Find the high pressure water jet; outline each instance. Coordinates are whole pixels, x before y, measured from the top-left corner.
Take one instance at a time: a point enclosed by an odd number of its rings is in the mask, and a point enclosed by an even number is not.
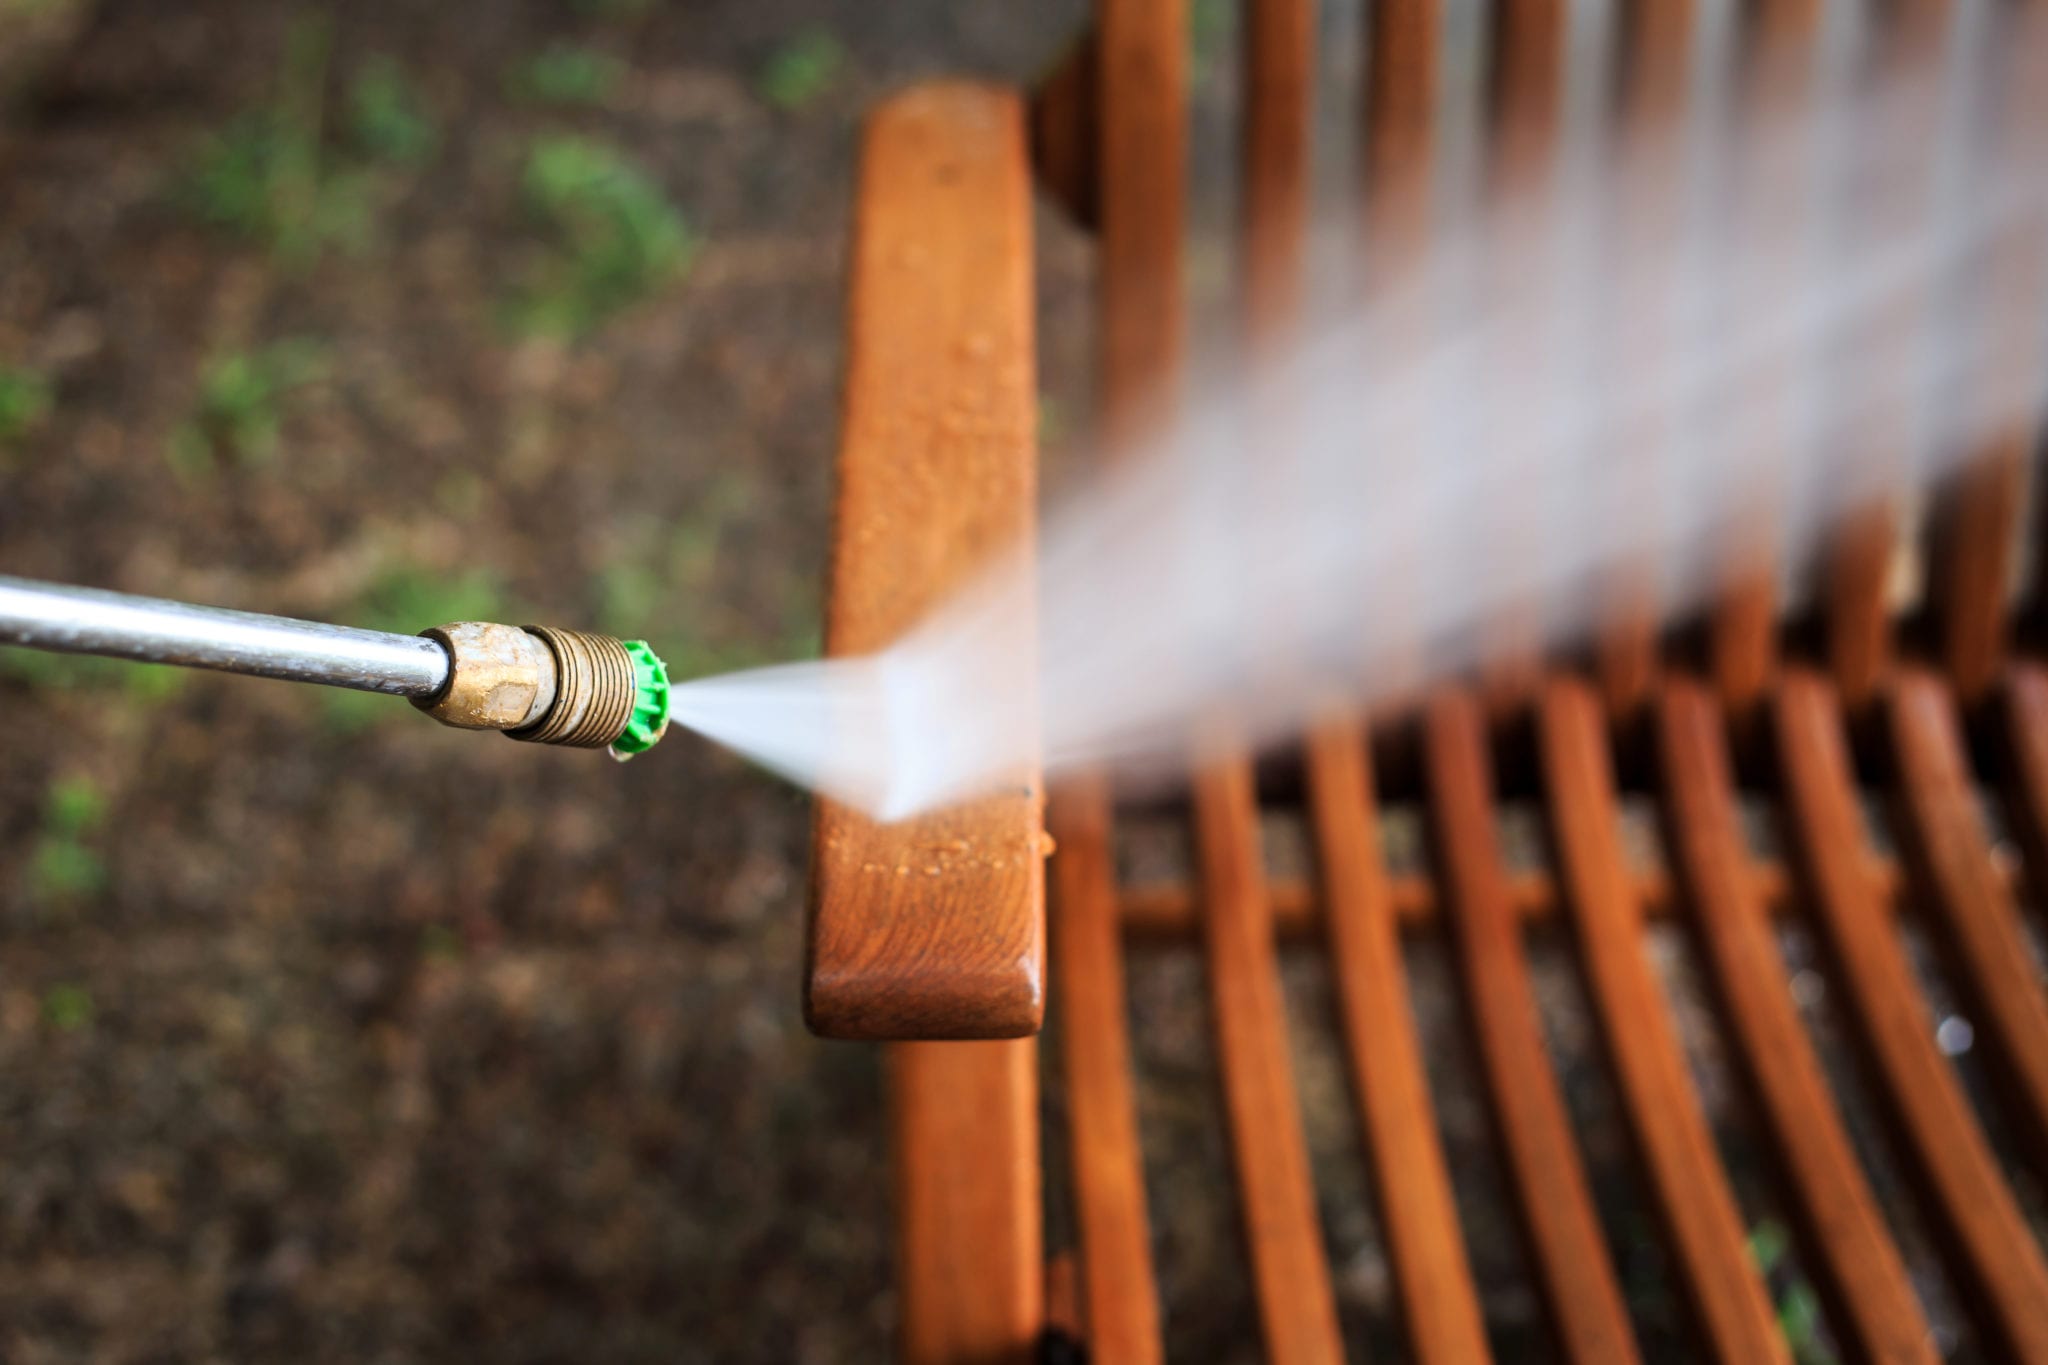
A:
[[[210,670],[402,696],[433,718],[454,728],[501,731],[512,739],[581,748],[608,748],[620,758],[643,752],[659,741],[668,723],[669,685],[664,664],[644,641],[549,627],[458,621],[406,635],[205,606],[0,575],[0,644]]]

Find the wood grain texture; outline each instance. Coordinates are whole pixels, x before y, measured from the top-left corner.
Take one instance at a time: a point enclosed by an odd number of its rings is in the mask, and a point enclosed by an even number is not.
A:
[[[1105,780],[1091,776],[1056,789],[1048,812],[1058,850],[1052,862],[1051,951],[1055,969],[1075,1214],[1079,1233],[1078,1276],[1088,1341],[1096,1359],[1143,1365],[1163,1359],[1158,1298],[1152,1261],[1129,1043],[1121,927],[1117,911],[1109,789]]]
[[[1562,1351],[1574,1362],[1630,1362],[1640,1359],[1615,1274],[1595,1215],[1584,1168],[1545,1047],[1528,967],[1498,848],[1484,722],[1479,706],[1462,690],[1446,688],[1427,701],[1423,722],[1426,773],[1434,845],[1446,893],[1466,1005],[1471,1014],[1488,1095],[1538,1277]]]
[[[1396,920],[1380,851],[1372,778],[1362,726],[1349,719],[1332,719],[1311,730],[1307,743],[1308,800],[1323,898],[1327,905],[1326,934],[1342,1032],[1410,1348],[1423,1365],[1489,1360],[1482,1312],[1466,1252],[1410,1005]]]
[[[828,655],[858,655],[891,643],[983,561],[1032,534],[1035,512],[1035,417],[1029,192],[1019,100],[1007,92],[967,83],[917,87],[886,102],[870,118],[863,143],[849,312],[848,360],[826,636]],[[1004,792],[886,827],[830,799],[818,803],[805,1006],[811,1027],[825,1036],[874,1039],[985,1038],[1029,1035],[1041,1026],[1044,941],[1041,800],[1037,771],[1016,773]],[[1018,620],[1014,667],[1032,669],[1032,621]]]
[[[1587,983],[1630,1128],[1642,1155],[1659,1213],[1673,1244],[1675,1262],[1711,1358],[1726,1362],[1791,1361],[1777,1326],[1775,1309],[1748,1252],[1743,1222],[1700,1106],[1646,950],[1643,920],[1627,870],[1599,699],[1587,683],[1560,675],[1544,682],[1538,704],[1538,738],[1548,812]]]
[[[1832,953],[1856,1031],[1873,1065],[1884,1098],[1932,1226],[1942,1241],[1951,1274],[1988,1345],[2010,1359],[2048,1363],[2048,1267],[2013,1198],[1956,1077],[1935,1046],[1932,1015],[1893,926],[1874,902],[1866,872],[1863,829],[1839,708],[1826,681],[1802,668],[1785,673],[1772,708],[1777,753],[1790,810],[1792,831],[1811,890],[1813,908]]]
[[[2022,1131],[2039,1169],[2048,1170],[2048,1004],[2008,885],[1997,873],[1950,693],[1933,673],[1918,668],[1901,670],[1892,680],[1887,707],[1887,731],[1898,783],[1896,799],[1902,831],[1967,1012],[1991,1054],[2010,1117]]]
[[[978,1042],[903,1043],[890,1047],[888,1075],[895,1182],[899,1302],[898,1359],[905,1365],[1035,1365],[1045,1320],[1037,1045],[1035,1038]]]
[[[1343,1361],[1344,1355],[1316,1206],[1289,1049],[1275,947],[1264,889],[1263,861],[1249,756],[1224,752],[1194,778],[1196,852],[1202,881],[1205,945],[1218,1063],[1223,1087],[1243,1233],[1252,1265],[1267,1359],[1277,1365]]]
[[[1691,922],[1737,1061],[1754,1097],[1785,1180],[1806,1263],[1820,1288],[1831,1324],[1852,1360],[1932,1365],[1938,1359],[1902,1261],[1855,1155],[1815,1051],[1799,1019],[1775,935],[1750,873],[1748,847],[1739,823],[1726,735],[1715,699],[1705,685],[1674,675],[1662,685],[1656,711],[1656,740],[1668,841],[1691,911]]]

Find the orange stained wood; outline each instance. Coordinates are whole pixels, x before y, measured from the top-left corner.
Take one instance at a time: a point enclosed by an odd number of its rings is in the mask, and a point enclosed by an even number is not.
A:
[[[1885,1099],[1956,1280],[1990,1346],[2011,1359],[2048,1363],[2048,1267],[2009,1190],[1953,1071],[1934,1045],[1932,1016],[1893,925],[1877,905],[1869,883],[1862,825],[1839,707],[1827,683],[1802,668],[1786,673],[1772,703],[1776,744],[1798,850],[1811,882],[1813,907],[1839,968],[1851,1015],[1877,1071]]]
[[[1896,675],[1891,685],[1887,719],[1905,835],[1966,998],[1966,1009],[1992,1052],[2005,1085],[2011,1116],[2026,1133],[2028,1147],[2048,1169],[2048,1005],[2006,880],[1997,875],[1948,689],[1931,672],[1910,668]]]
[[[1158,1298],[1151,1255],[1128,1033],[1123,951],[1110,838],[1111,802],[1106,781],[1091,776],[1059,787],[1048,810],[1059,853],[1051,863],[1051,949],[1056,975],[1074,1196],[1079,1235],[1078,1269],[1085,1334],[1095,1359],[1141,1364],[1162,1359]]]
[[[1244,145],[1243,223],[1246,279],[1246,321],[1254,338],[1263,339],[1297,320],[1302,285],[1301,270],[1308,215],[1314,5],[1308,0],[1260,0],[1247,6],[1244,52],[1247,92]]]
[[[1183,0],[1096,0],[1100,207],[1099,332],[1108,435],[1114,440],[1127,439],[1156,419],[1176,380],[1183,346],[1182,258],[1186,193],[1187,49],[1186,9]]]
[[[831,656],[856,655],[886,647],[985,559],[1032,533],[1035,495],[1035,422],[1029,189],[1019,101],[1008,92],[964,83],[917,87],[882,104],[867,123],[858,191],[844,408],[825,648]],[[1036,771],[1021,771],[1000,793],[886,827],[833,800],[819,802],[805,1004],[810,1026],[826,1036],[875,1039],[1012,1037],[1032,1034],[1041,1023],[1044,930],[1041,801]],[[1032,669],[1031,621],[1017,620],[1014,667]]]
[[[2003,712],[2010,770],[2005,779],[2018,833],[2025,849],[2036,914],[2048,909],[2048,669],[2029,661],[2014,664],[2008,671]]]
[[[1368,7],[1367,28],[1369,44],[1363,178],[1367,197],[1366,226],[1367,249],[1378,279],[1390,279],[1401,256],[1422,246],[1427,227],[1438,90],[1438,37],[1441,26],[1440,0],[1378,0]]]
[[[1493,6],[1491,192],[1506,200],[1550,182],[1543,195],[1553,191],[1563,107],[1567,28],[1565,0],[1502,0]],[[1533,695],[1539,679],[1542,643],[1536,632],[1537,611],[1518,599],[1492,615],[1485,627],[1490,638],[1481,669],[1482,689],[1491,710],[1502,717],[1519,708]],[[1524,563],[1534,563],[1545,550],[1527,531],[1509,532],[1513,544],[1490,552],[1506,578]]]
[[[1483,716],[1476,702],[1462,690],[1444,689],[1427,701],[1423,720],[1426,769],[1435,846],[1446,892],[1467,1007],[1471,1013],[1487,1088],[1554,1329],[1568,1359],[1579,1362],[1633,1361],[1639,1358],[1612,1264],[1593,1209],[1586,1177],[1544,1044],[1533,990],[1497,842]]]
[[[1240,752],[1222,754],[1195,775],[1195,832],[1203,895],[1203,923],[1217,1053],[1233,1154],[1241,1219],[1255,1282],[1267,1359],[1277,1365],[1342,1361],[1343,1349],[1315,1202],[1289,1050],[1274,940],[1266,897],[1250,759]]]
[[[889,1089],[895,1169],[899,1306],[898,1359],[905,1365],[1034,1365],[1045,1320],[1038,1103],[1038,1052],[1035,1038],[979,1042],[904,1043],[889,1048]]]
[[[1729,1362],[1790,1361],[1774,1308],[1747,1250],[1744,1226],[1700,1107],[1646,951],[1643,917],[1628,874],[1599,699],[1588,684],[1562,675],[1545,681],[1538,702],[1538,735],[1548,808],[1586,978],[1632,1131],[1645,1160],[1655,1198],[1708,1349],[1716,1359]]]
[[[2015,435],[2002,439],[1963,470],[1938,499],[1930,539],[1929,588],[1942,665],[1963,697],[1974,701],[1996,680],[2005,648],[2008,583],[2017,544],[2027,436]]]
[[[1694,7],[1692,0],[1639,0],[1623,7],[1617,118],[1623,140],[1641,143],[1665,140],[1684,110]],[[1604,608],[1606,623],[1595,645],[1596,670],[1606,702],[1616,713],[1630,713],[1647,700],[1657,665],[1657,605],[1649,572],[1612,574]],[[1622,225],[1626,251],[1658,250],[1667,228],[1667,212],[1683,192],[1681,169],[1674,155],[1653,162],[1652,173],[1659,176],[1660,193],[1651,199],[1650,207]],[[1637,516],[1654,516],[1657,492],[1639,466],[1624,463],[1607,476],[1631,480],[1639,489]]]
[[[1773,927],[1755,889],[1735,802],[1735,791],[1720,713],[1709,689],[1680,675],[1662,684],[1656,711],[1657,746],[1669,843],[1734,1051],[1755,1097],[1785,1177],[1806,1258],[1824,1296],[1830,1323],[1856,1360],[1933,1365],[1937,1358],[1904,1265],[1854,1154],[1816,1054],[1796,1012]]]
[[[1040,180],[1082,228],[1099,227],[1100,188],[1099,184],[1098,47],[1092,28],[1075,41],[1058,65],[1045,77],[1032,97],[1031,118],[1032,160]]]
[[[1728,584],[1718,598],[1709,623],[1709,660],[1714,681],[1725,703],[1739,711],[1758,701],[1777,664],[1778,592],[1770,548],[1776,527],[1771,493],[1761,494],[1749,514],[1738,519],[1726,552]],[[1748,10],[1756,51],[1746,89],[1748,116],[1760,120],[1802,110],[1814,88],[1811,54],[1820,18],[1820,0],[1763,0]],[[1780,409],[1778,429],[1784,439],[1792,439],[1793,423],[1789,390],[1766,399]],[[1769,212],[1763,195],[1747,212]]]
[[[1351,719],[1333,719],[1311,730],[1307,742],[1308,797],[1324,899],[1328,906],[1325,929],[1345,1043],[1411,1349],[1424,1365],[1489,1359],[1482,1312],[1465,1250],[1409,1000],[1395,914],[1381,860],[1372,780],[1363,728]]]

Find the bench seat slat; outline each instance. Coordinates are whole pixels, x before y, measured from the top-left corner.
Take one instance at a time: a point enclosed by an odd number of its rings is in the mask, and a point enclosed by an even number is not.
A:
[[[1544,1043],[1529,971],[1498,848],[1483,716],[1471,695],[1446,687],[1427,701],[1422,725],[1433,838],[1447,897],[1465,999],[1472,1018],[1490,1103],[1555,1331],[1568,1359],[1578,1362],[1634,1361],[1640,1358],[1611,1260],[1595,1214],[1588,1181]]]
[[[1754,1096],[1789,1190],[1792,1211],[1836,1332],[1862,1360],[1932,1364],[1938,1359],[1904,1265],[1856,1157],[1816,1053],[1798,1017],[1772,924],[1750,877],[1721,715],[1711,693],[1697,682],[1675,675],[1661,687],[1654,722],[1670,849],[1734,1053]]]
[[[1851,1016],[1879,1077],[1882,1091],[1955,1276],[1987,1338],[2011,1358],[2048,1362],[2048,1270],[1951,1068],[1936,1048],[1931,1014],[1892,922],[1872,893],[1865,862],[1865,844],[1840,711],[1831,689],[1819,676],[1802,669],[1786,673],[1773,701],[1774,730],[1795,840],[1811,883],[1814,909],[1842,977]]]
[[[1708,1348],[1716,1359],[1728,1362],[1790,1361],[1770,1300],[1747,1252],[1743,1224],[1710,1134],[1648,957],[1643,917],[1628,874],[1598,699],[1586,684],[1562,675],[1546,682],[1539,698],[1538,732],[1547,804],[1580,956],[1624,1107]]]

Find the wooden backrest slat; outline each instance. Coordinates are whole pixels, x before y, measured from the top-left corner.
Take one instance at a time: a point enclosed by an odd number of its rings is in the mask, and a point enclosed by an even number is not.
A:
[[[1289,1050],[1249,756],[1242,752],[1221,754],[1194,777],[1195,845],[1203,896],[1204,939],[1217,1053],[1244,1234],[1252,1266],[1267,1357],[1276,1365],[1342,1361],[1343,1352]]]
[[[1486,166],[1487,194],[1502,204],[1533,193],[1546,197],[1560,192],[1544,182],[1556,175],[1564,108],[1568,28],[1567,0],[1503,0],[1494,6],[1490,66],[1489,146]],[[1533,695],[1541,665],[1542,642],[1536,633],[1536,614],[1520,601],[1511,601],[1483,624],[1489,639],[1480,687],[1491,710],[1503,715],[1520,708]],[[1537,559],[1552,548],[1536,542],[1527,530],[1509,532],[1517,543],[1489,551],[1505,563]],[[1509,365],[1539,363],[1536,354],[1507,357]],[[1478,282],[1481,290],[1501,288],[1510,281],[1491,278]]]
[[[1109,786],[1104,778],[1087,777],[1058,787],[1048,810],[1048,826],[1059,847],[1051,866],[1050,949],[1059,991],[1060,1035],[1078,1235],[1081,1303],[1086,1338],[1096,1358],[1145,1365],[1163,1357],[1130,1053],[1121,926],[1117,907]]]
[[[1313,728],[1306,741],[1307,799],[1326,914],[1324,925],[1344,1041],[1411,1351],[1425,1365],[1487,1360],[1483,1315],[1466,1253],[1409,999],[1398,928],[1380,850],[1371,767],[1363,727],[1350,719],[1333,719]]]
[[[1030,190],[1021,104],[1012,92],[965,83],[920,86],[879,106],[865,126],[851,273],[848,350],[826,633],[827,654],[850,657],[886,648],[988,560],[1035,534],[1036,405]],[[830,798],[818,802],[804,1003],[810,1025],[825,1036],[874,1039],[992,1038],[1035,1034],[1042,1020],[1044,946],[1042,800],[1036,768],[1015,773],[1003,792],[886,826]],[[1034,621],[1026,613],[1013,623],[1014,668],[1035,675]]]
[[[1801,668],[1784,674],[1772,704],[1777,753],[1798,851],[1811,885],[1813,908],[1836,961],[1853,1022],[1878,1074],[1883,1095],[1934,1225],[1944,1242],[1952,1272],[1988,1342],[2016,1359],[2048,1362],[2048,1267],[2014,1200],[1956,1077],[1935,1046],[1930,1009],[1916,981],[1895,927],[1876,904],[1865,873],[1865,843],[1839,707],[1827,682]]]
[[[2043,1174],[2048,1174],[2048,1006],[2007,883],[1997,875],[1949,689],[1930,671],[1904,668],[1892,680],[1887,707],[1887,731],[1898,784],[1902,833],[1969,1016],[1993,1054],[2011,1114]]]
[[[1687,70],[1694,10],[1693,0],[1633,0],[1622,8],[1616,116],[1622,143],[1661,136],[1684,113],[1688,88]],[[1602,606],[1606,620],[1595,646],[1595,668],[1607,703],[1617,714],[1629,714],[1648,698],[1657,665],[1657,603],[1649,573],[1631,572],[1610,575],[1612,586]],[[1661,241],[1667,232],[1667,218],[1683,193],[1682,167],[1662,163],[1653,169],[1660,177],[1659,192],[1618,227],[1625,251],[1645,251]],[[1658,491],[1634,467],[1613,470],[1610,477],[1636,480],[1637,516],[1654,516]]]
[[[2048,916],[2048,667],[2027,660],[2009,666],[2001,715],[2008,770],[2002,777],[2013,822],[2024,850],[2033,911],[2038,916]]]
[[[1675,1261],[1712,1357],[1730,1362],[1790,1361],[1771,1302],[1747,1249],[1744,1226],[1698,1101],[1650,961],[1643,917],[1627,869],[1600,704],[1590,685],[1562,674],[1545,682],[1538,703],[1538,739],[1549,818],[1582,965],[1629,1124],[1644,1159],[1657,1206],[1676,1249]]]
[[[1098,340],[1106,432],[1114,441],[1128,437],[1156,418],[1178,380],[1185,341],[1182,267],[1187,185],[1187,32],[1184,0],[1096,0],[1100,215]]]
[[[1654,719],[1667,841],[1731,1046],[1781,1167],[1805,1257],[1823,1296],[1830,1323],[1854,1359],[1932,1364],[1938,1358],[1903,1262],[1852,1148],[1818,1058],[1797,1014],[1775,933],[1756,890],[1738,817],[1726,735],[1717,705],[1707,687],[1676,674],[1661,685]]]
[[[1776,565],[1769,547],[1778,528],[1773,524],[1770,490],[1758,490],[1755,507],[1742,519],[1740,536],[1729,548],[1729,581],[1717,599],[1709,623],[1709,665],[1718,690],[1729,706],[1744,709],[1759,699],[1777,664],[1780,607]],[[1764,119],[1803,112],[1812,90],[1812,54],[1818,34],[1821,7],[1817,0],[1762,0],[1747,12],[1753,24],[1751,55],[1744,74],[1742,118]],[[1744,399],[1778,407],[1781,432],[1790,439],[1792,426],[1788,392]],[[1771,204],[1736,204],[1736,213],[1762,214],[1771,211]]]
[[[1426,701],[1422,718],[1432,840],[1447,899],[1465,1003],[1471,1015],[1489,1100],[1553,1326],[1568,1359],[1579,1362],[1633,1361],[1640,1358],[1610,1257],[1595,1214],[1582,1162],[1543,1040],[1536,1001],[1497,841],[1484,717],[1471,695],[1446,687]]]

